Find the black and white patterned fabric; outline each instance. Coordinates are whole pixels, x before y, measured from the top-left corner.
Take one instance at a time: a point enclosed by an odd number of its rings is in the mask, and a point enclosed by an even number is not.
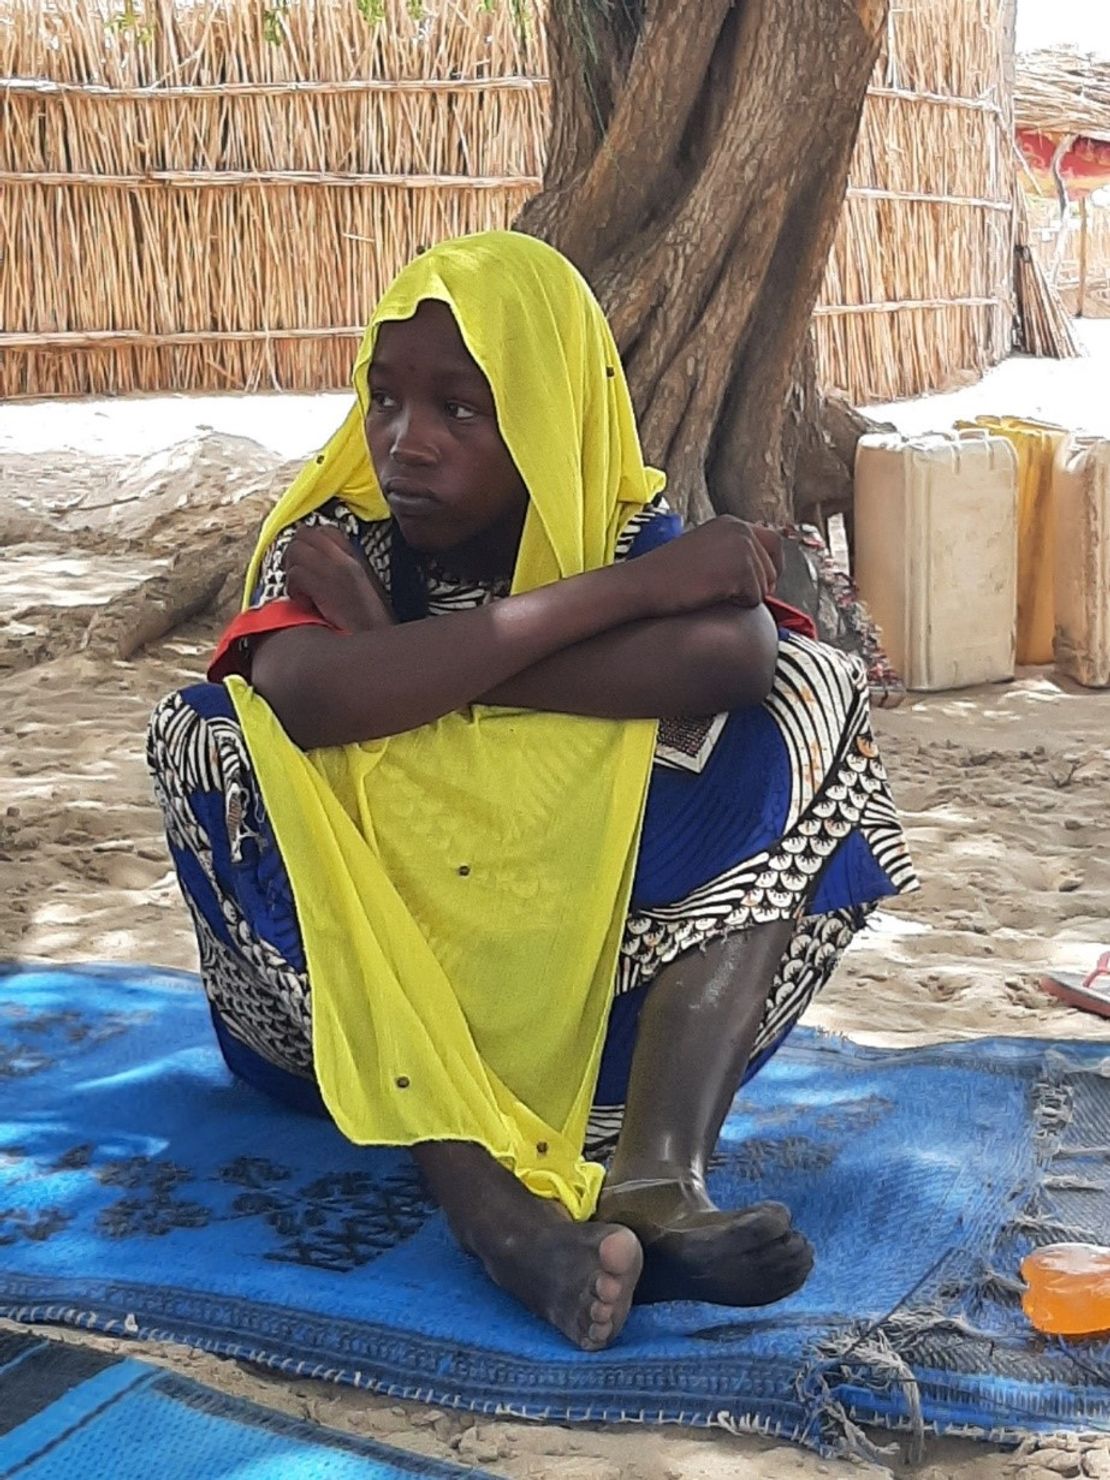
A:
[[[860,661],[794,634],[783,634],[772,693],[760,710],[661,725],[636,878],[620,952],[611,1022],[591,1138],[603,1146],[619,1118],[640,1009],[655,977],[679,957],[720,937],[775,920],[794,920],[794,933],[766,1007],[752,1057],[756,1064],[778,1044],[820,991],[878,898],[914,887],[914,878],[870,725],[866,674]],[[312,1077],[311,992],[290,886],[231,701],[221,685],[203,684],[166,697],[153,712],[149,741],[150,764],[179,878],[196,926],[205,991],[226,1030],[269,1064],[303,1078]],[[303,522],[333,524],[355,542],[388,592],[390,575],[390,525],[364,523],[335,499]],[[500,598],[505,589],[458,583],[434,567],[428,574],[429,614],[437,617]],[[282,559],[293,530],[277,538],[262,565],[253,604],[263,605],[286,594]],[[676,521],[663,508],[640,513],[624,532],[617,558],[629,557],[654,520]],[[694,887],[672,886],[694,870]]]

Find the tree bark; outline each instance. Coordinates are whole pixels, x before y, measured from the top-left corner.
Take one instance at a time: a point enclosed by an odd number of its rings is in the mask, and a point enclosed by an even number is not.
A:
[[[565,252],[592,281],[622,352],[648,458],[668,470],[672,502],[696,519],[716,510],[785,523],[814,506],[840,503],[854,445],[843,410],[830,434],[813,375],[809,324],[841,207],[868,80],[879,50],[888,0],[557,0],[548,16],[554,107],[545,190],[528,205],[517,223]]]

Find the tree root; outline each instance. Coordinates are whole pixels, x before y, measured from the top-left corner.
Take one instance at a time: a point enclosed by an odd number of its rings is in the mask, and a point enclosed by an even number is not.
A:
[[[169,569],[149,578],[136,589],[120,595],[99,608],[87,628],[82,648],[108,652],[117,659],[128,661],[169,636],[188,621],[214,608],[231,606],[238,591],[238,583],[255,543],[253,534],[246,540],[201,547],[178,554]]]

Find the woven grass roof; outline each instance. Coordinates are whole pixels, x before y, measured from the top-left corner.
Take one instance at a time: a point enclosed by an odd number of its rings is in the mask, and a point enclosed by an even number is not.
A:
[[[1014,109],[1016,126],[1049,134],[1074,134],[1110,141],[1110,59],[1100,59],[1072,48],[1052,48],[1019,55],[1016,66]]]

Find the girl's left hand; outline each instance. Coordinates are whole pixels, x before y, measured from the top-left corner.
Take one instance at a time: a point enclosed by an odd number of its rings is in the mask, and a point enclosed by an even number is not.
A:
[[[288,594],[291,599],[314,610],[332,625],[348,632],[368,631],[395,623],[395,618],[383,588],[366,563],[355,553],[347,537],[335,527],[319,525],[298,528],[284,555]]]
[[[659,617],[682,615],[726,603],[745,608],[758,608],[774,590],[782,567],[781,543],[775,531],[722,514],[687,531],[634,560],[614,567],[614,575],[633,585],[646,604],[636,616]]]

